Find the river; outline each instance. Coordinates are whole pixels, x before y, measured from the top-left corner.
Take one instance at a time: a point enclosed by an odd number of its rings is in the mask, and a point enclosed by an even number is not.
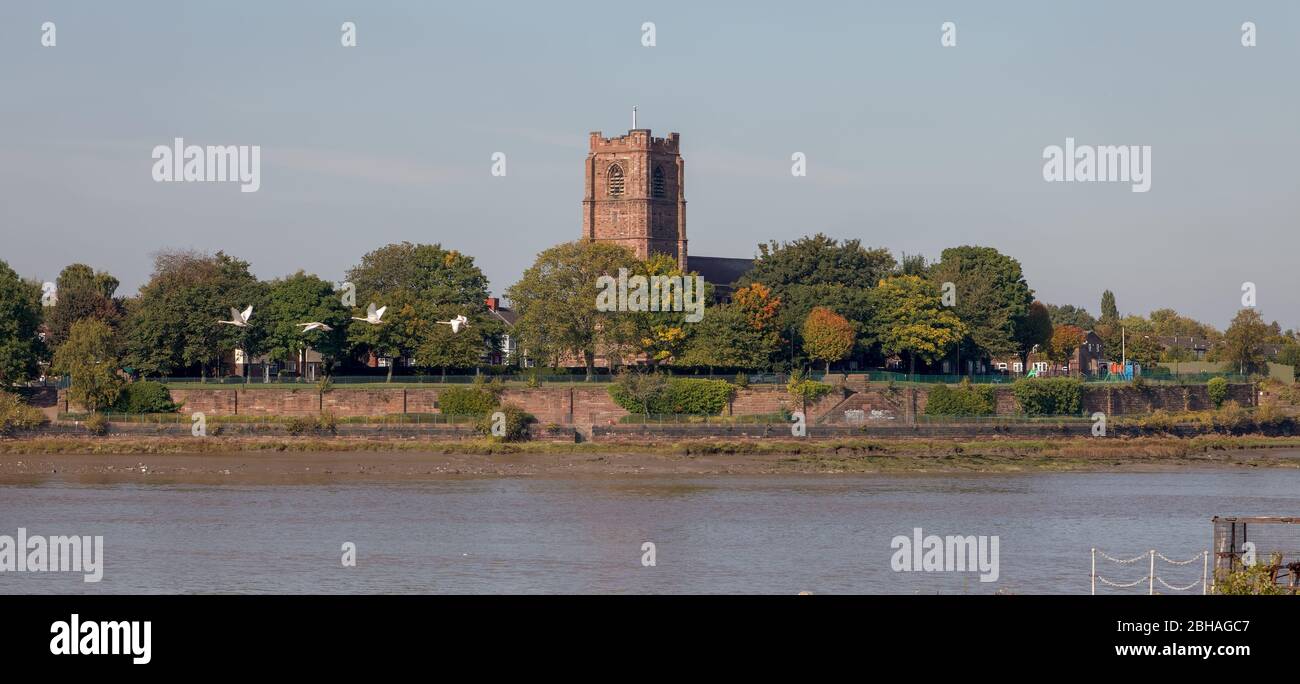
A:
[[[86,484],[56,479],[0,486],[0,535],[96,535],[104,536],[103,580],[86,584],[79,573],[0,572],[0,593],[366,593],[849,593],[1088,593],[1091,546],[1125,559],[1153,548],[1172,559],[1193,558],[1210,546],[1212,515],[1295,515],[1300,512],[1300,469],[1239,468],[1169,472],[892,475],[455,478],[434,481],[299,485]],[[892,539],[920,527],[927,534],[998,536],[998,581],[985,583],[973,572],[897,572],[891,569]],[[1157,574],[1171,585],[1184,586],[1202,575],[1200,563],[1162,567]],[[1127,566],[1101,563],[1101,574],[1122,583],[1147,575],[1144,561]],[[355,567],[342,565],[344,542],[357,546]],[[644,543],[654,543],[654,566],[643,566]]]

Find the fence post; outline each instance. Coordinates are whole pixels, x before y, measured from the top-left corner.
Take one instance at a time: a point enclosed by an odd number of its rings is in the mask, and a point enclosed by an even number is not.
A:
[[[1095,596],[1096,584],[1096,551],[1095,547],[1092,547],[1091,552],[1091,573],[1090,577],[1091,581],[1091,595]]]
[[[1153,548],[1150,552],[1150,563],[1149,586],[1149,595],[1154,595],[1154,575],[1155,551]]]
[[[1208,586],[1207,582],[1208,578],[1208,550],[1203,551],[1203,576],[1202,581],[1203,595],[1208,594]]]

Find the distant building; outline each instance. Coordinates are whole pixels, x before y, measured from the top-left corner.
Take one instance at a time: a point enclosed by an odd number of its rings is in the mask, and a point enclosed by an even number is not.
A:
[[[732,284],[752,267],[754,259],[689,256],[686,223],[684,161],[680,153],[680,135],[674,131],[665,138],[653,138],[650,129],[633,129],[621,137],[605,138],[600,131],[590,133],[588,154],[586,158],[582,234],[584,239],[620,245],[632,250],[640,260],[658,252],[672,256],[684,271],[697,273],[713,286],[716,300],[727,301],[732,291]]]
[[[1213,345],[1208,338],[1196,336],[1159,336],[1155,339],[1164,349],[1169,350],[1177,349],[1186,351],[1191,361],[1203,361]]]

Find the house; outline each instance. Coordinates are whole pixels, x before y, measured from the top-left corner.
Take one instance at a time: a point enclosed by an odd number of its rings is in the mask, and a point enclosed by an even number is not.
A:
[[[1203,361],[1211,348],[1213,343],[1207,338],[1196,336],[1158,336],[1155,340],[1166,350],[1185,350],[1192,361]]]
[[[490,315],[502,323],[506,331],[501,337],[499,345],[494,348],[490,346],[484,355],[484,361],[489,364],[496,365],[510,364],[514,362],[518,351],[517,346],[517,340],[512,333],[518,315],[512,309],[502,306],[498,297],[488,297],[485,302]],[[520,359],[519,366],[524,367],[532,364],[526,359]]]

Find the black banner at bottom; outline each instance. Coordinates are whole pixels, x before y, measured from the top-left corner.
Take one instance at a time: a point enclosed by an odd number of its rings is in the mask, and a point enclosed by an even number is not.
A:
[[[877,655],[918,658],[937,668],[967,657],[1018,662],[1089,663],[1153,662],[1162,667],[1212,662],[1224,666],[1295,662],[1300,599],[1283,597],[816,596],[762,597],[673,597],[213,596],[8,596],[1,598],[0,645],[12,664],[31,664],[45,673],[65,667],[138,671],[235,672],[248,665],[282,664],[304,671],[384,667],[428,667],[431,660],[473,662],[492,669],[529,668],[571,657],[628,657],[630,666],[651,654],[658,663],[690,658],[754,668],[778,652],[799,659],[813,654],[823,664],[860,657],[865,649]],[[739,648],[754,656],[747,662],[736,662]]]

